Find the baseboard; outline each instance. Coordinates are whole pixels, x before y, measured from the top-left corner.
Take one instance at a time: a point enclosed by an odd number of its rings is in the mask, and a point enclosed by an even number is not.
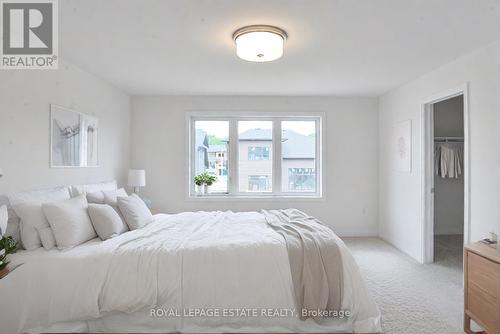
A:
[[[414,256],[403,249],[399,247],[391,241],[381,235],[378,236],[378,237],[389,244],[390,245],[413,260],[419,263],[423,264],[423,259]]]
[[[378,232],[379,231],[375,230],[355,231],[346,229],[344,230],[334,230],[335,233],[340,237],[378,237]]]

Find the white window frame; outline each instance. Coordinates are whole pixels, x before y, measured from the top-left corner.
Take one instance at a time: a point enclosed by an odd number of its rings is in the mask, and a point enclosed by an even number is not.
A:
[[[324,171],[325,151],[323,126],[326,117],[324,113],[299,112],[293,113],[281,113],[277,112],[271,113],[243,112],[186,112],[187,141],[186,150],[188,155],[186,172],[187,195],[187,199],[201,200],[253,199],[324,199],[324,186],[325,182]],[[195,140],[195,121],[229,121],[229,143],[227,152],[228,160],[228,191],[224,193],[212,193],[200,196],[196,194],[195,185],[193,181],[195,166],[195,152],[192,148]],[[316,121],[316,155],[315,160],[316,180],[316,192],[282,192],[282,171],[281,164],[282,158],[281,151],[282,147],[281,142],[282,136],[281,125],[283,121]],[[272,158],[272,192],[239,192],[238,162],[239,158],[238,143],[238,121],[273,121]]]

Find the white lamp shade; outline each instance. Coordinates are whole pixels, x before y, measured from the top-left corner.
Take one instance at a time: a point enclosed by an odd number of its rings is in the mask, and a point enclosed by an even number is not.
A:
[[[128,185],[131,187],[142,187],[146,186],[146,179],[145,170],[129,170],[128,179]]]

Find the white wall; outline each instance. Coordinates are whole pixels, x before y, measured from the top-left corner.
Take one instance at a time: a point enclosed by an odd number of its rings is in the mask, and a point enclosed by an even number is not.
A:
[[[464,228],[464,179],[463,175],[458,178],[442,178],[437,175],[434,178],[434,234],[463,234]],[[458,96],[453,98],[436,103],[433,108],[434,112],[434,137],[464,137],[464,119],[463,96]]]
[[[500,41],[460,58],[430,73],[387,93],[380,98],[379,109],[380,157],[379,223],[381,236],[416,259],[422,260],[421,239],[422,235],[421,202],[421,124],[420,120],[423,101],[434,94],[456,87],[466,82],[469,83],[470,132],[471,144],[471,195],[471,240],[474,241],[486,236],[488,232],[495,229],[500,232],[500,151],[499,147],[500,141]],[[413,165],[411,174],[398,173],[391,170],[388,151],[391,127],[397,122],[409,119],[413,120]]]
[[[258,210],[264,208],[277,208],[296,207],[314,215],[328,224],[340,235],[377,235],[377,226],[378,148],[378,123],[377,99],[367,98],[291,97],[205,97],[134,97],[132,101],[132,120],[133,126],[132,139],[132,167],[146,169],[148,182],[143,194],[151,199],[155,209],[172,213],[189,210],[221,210],[230,209],[235,211]],[[190,200],[186,198],[186,161],[188,154],[185,150],[186,131],[185,118],[185,111],[274,111],[327,112],[327,121],[325,125],[326,141],[326,200],[249,200],[235,199],[223,201],[210,201]]]
[[[5,175],[0,180],[0,195],[14,192],[62,185],[88,183],[116,179],[123,184],[130,162],[130,97],[103,81],[66,62],[60,61],[59,70],[24,70],[0,71],[0,165]],[[49,168],[49,104],[56,104],[99,117],[100,122],[99,152],[100,168]]]

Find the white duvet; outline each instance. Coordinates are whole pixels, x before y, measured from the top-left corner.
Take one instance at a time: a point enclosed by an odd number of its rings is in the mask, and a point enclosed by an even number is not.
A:
[[[295,312],[294,295],[287,250],[283,238],[267,225],[262,214],[255,212],[240,213],[226,212],[188,212],[174,215],[157,215],[154,222],[145,227],[106,241],[93,240],[68,251],[49,251],[21,252],[12,258],[12,264],[24,263],[0,281],[0,333],[40,332],[175,332],[380,332],[380,314],[370,295],[351,255],[343,242],[339,239],[344,271],[344,288],[342,309],[350,311],[351,317],[333,317],[320,325],[309,319],[302,322]]]

